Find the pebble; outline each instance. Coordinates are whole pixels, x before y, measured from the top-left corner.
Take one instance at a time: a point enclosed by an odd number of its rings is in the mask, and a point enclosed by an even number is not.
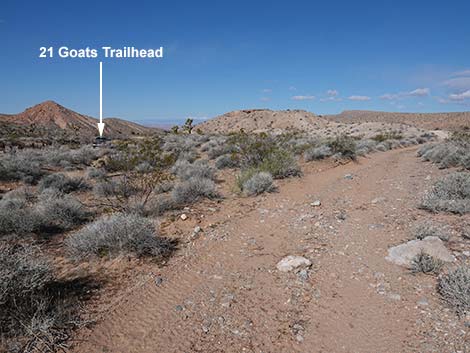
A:
[[[185,214],[182,214],[180,217],[183,221],[187,219],[189,217]]]
[[[178,311],[182,311],[183,309],[184,308],[180,305],[176,305],[175,310]]]
[[[354,179],[353,178],[353,175],[351,174],[348,174],[344,175],[344,178],[350,180]]]
[[[319,200],[315,200],[315,201],[310,204],[310,205],[314,207],[318,207],[321,206],[321,201]]]

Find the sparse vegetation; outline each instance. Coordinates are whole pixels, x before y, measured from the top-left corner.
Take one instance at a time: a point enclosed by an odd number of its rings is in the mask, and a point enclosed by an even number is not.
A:
[[[329,146],[334,154],[339,154],[342,158],[346,158],[354,160],[356,159],[356,141],[353,137],[346,135],[340,135],[335,138],[329,142]]]
[[[438,290],[444,301],[458,313],[463,315],[470,312],[470,267],[466,265],[461,265],[451,270],[440,277],[438,285]]]
[[[450,233],[447,227],[440,225],[428,220],[418,223],[414,228],[412,233],[414,238],[421,240],[429,236],[435,236],[439,238],[444,241],[448,241],[450,238]]]
[[[78,293],[71,291],[67,284],[58,282],[54,277],[51,265],[42,255],[39,248],[28,245],[12,245],[0,244],[0,334],[4,343],[4,347],[7,351],[30,352],[48,352],[61,347],[68,336],[65,332],[74,328],[79,323],[78,312]]]
[[[306,162],[310,161],[323,159],[332,156],[333,152],[331,148],[327,145],[320,145],[322,146],[314,147],[307,149],[304,153],[304,158]]]
[[[432,188],[432,190],[428,192],[422,200],[421,207],[430,211],[435,212],[441,211],[462,214],[470,212],[470,173],[464,172],[455,172],[444,177],[436,182]]]
[[[410,268],[411,272],[416,273],[427,273],[425,274],[434,273],[438,273],[444,264],[439,260],[428,254],[424,252],[421,252],[413,258],[411,264]]]
[[[161,258],[168,255],[173,248],[173,244],[167,239],[158,235],[155,229],[155,225],[148,219],[135,214],[117,213],[109,216],[105,216],[86,226],[76,233],[68,237],[65,242],[68,252],[73,259],[80,260],[95,257],[101,257],[105,256],[114,257],[123,254],[130,254],[140,257],[150,256],[157,258]]]
[[[403,135],[400,132],[396,131],[386,131],[388,132],[383,132],[378,134],[371,138],[374,140],[378,142],[383,142],[389,140],[399,140],[403,139]]]
[[[215,183],[211,180],[206,178],[198,177],[192,177],[187,180],[176,184],[173,189],[171,193],[172,198],[176,205],[187,205],[195,202],[204,197],[209,198],[216,198],[219,196],[216,190]]]
[[[455,132],[447,139],[444,142],[426,145],[421,148],[418,152],[418,154],[423,160],[432,162],[438,164],[440,168],[461,167],[465,169],[470,169],[470,133],[463,131]]]
[[[266,172],[257,172],[252,175],[245,181],[244,181],[242,185],[242,189],[246,194],[250,196],[254,195],[258,195],[265,192],[272,192],[275,188],[273,184],[273,180],[272,175]]]
[[[38,190],[42,191],[48,188],[53,188],[58,190],[64,193],[69,193],[74,191],[85,190],[90,188],[83,178],[79,177],[73,178],[68,177],[61,173],[56,173],[54,174],[47,175],[41,179],[38,185]]]
[[[215,163],[216,168],[219,169],[231,168],[235,168],[239,166],[239,163],[236,157],[236,155],[230,154],[225,154],[216,158]]]

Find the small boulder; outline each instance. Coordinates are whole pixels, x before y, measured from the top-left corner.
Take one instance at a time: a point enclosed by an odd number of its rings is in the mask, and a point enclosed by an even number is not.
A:
[[[311,206],[316,207],[317,207],[321,206],[321,202],[320,200],[316,200],[312,202],[311,205]]]
[[[423,252],[428,254],[435,258],[445,262],[451,262],[455,261],[455,258],[445,246],[442,240],[435,236],[429,236],[421,240],[411,240],[406,243],[395,246],[389,249],[386,259],[387,260],[401,266],[410,266],[414,257],[420,253]]]
[[[180,217],[183,221],[187,219],[189,217],[185,214],[182,214]]]
[[[285,257],[280,261],[278,262],[276,266],[279,271],[284,272],[289,272],[293,270],[301,267],[306,268],[304,267],[309,267],[312,265],[311,261],[304,257],[300,256],[299,256],[290,255]]]

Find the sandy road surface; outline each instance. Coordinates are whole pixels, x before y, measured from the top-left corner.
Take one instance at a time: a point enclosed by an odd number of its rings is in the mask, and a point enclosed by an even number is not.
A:
[[[157,286],[152,279],[130,295],[88,332],[82,332],[80,338],[86,340],[74,345],[75,352],[319,352],[413,352],[446,351],[443,343],[427,329],[427,320],[417,302],[424,296],[428,297],[427,311],[441,305],[434,293],[435,279],[428,276],[418,278],[384,259],[388,247],[401,243],[409,237],[409,225],[424,214],[415,207],[426,187],[442,172],[416,158],[416,148],[374,154],[355,163],[319,171],[307,171],[302,178],[283,181],[279,192],[256,198],[224,201],[220,211],[206,216],[203,226],[204,231],[162,270],[163,282]],[[314,263],[306,278],[294,273],[277,272],[276,263],[286,255],[302,255]],[[321,200],[320,208],[310,205],[315,200]]]

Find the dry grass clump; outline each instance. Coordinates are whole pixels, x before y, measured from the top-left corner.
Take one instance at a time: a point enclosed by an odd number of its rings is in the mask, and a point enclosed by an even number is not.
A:
[[[57,173],[48,175],[42,178],[38,184],[38,190],[42,191],[48,188],[53,188],[58,190],[64,193],[69,193],[75,191],[86,190],[90,188],[83,178],[79,177],[72,178],[65,175],[61,173]]]
[[[123,254],[130,254],[140,257],[150,256],[151,257],[160,258],[168,255],[173,248],[172,243],[166,238],[159,236],[152,221],[146,218],[136,214],[115,213],[109,216],[105,216],[87,225],[82,229],[65,240],[66,247],[69,254],[73,259],[80,260],[95,257],[101,257],[105,256],[114,257]]]
[[[420,207],[433,212],[439,212],[441,211],[462,214],[470,212],[470,173],[464,172],[455,172],[444,177],[436,182],[431,190],[426,194],[421,203]]]
[[[411,272],[416,273],[424,273],[428,274],[433,273],[438,273],[443,266],[443,262],[424,252],[421,252],[413,258],[411,264],[410,268]]]
[[[470,267],[467,265],[462,265],[442,275],[439,279],[438,290],[444,300],[448,305],[456,310],[456,312],[463,315],[470,312]]]
[[[429,236],[435,236],[439,238],[444,241],[448,241],[450,238],[450,233],[448,228],[446,227],[428,220],[417,223],[413,229],[412,234],[415,239],[423,240],[425,238]]]

